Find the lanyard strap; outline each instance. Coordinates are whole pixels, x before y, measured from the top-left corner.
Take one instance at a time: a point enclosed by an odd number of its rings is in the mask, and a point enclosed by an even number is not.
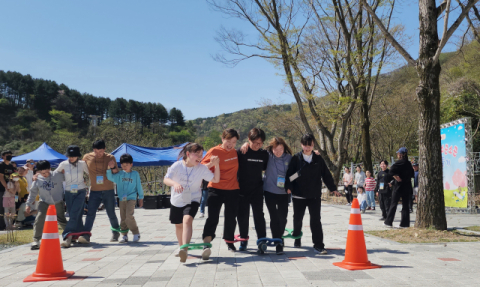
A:
[[[78,166],[79,162],[77,160],[77,166],[76,175],[76,179],[75,183],[78,185],[79,184],[78,181]],[[72,165],[69,161],[70,176],[71,175],[72,181],[73,183],[73,178],[72,169],[71,165]]]
[[[283,176],[287,175],[286,174],[285,161],[283,159],[283,154],[281,158],[283,169],[284,169],[282,175]],[[273,157],[274,165],[277,171],[277,176],[279,175],[279,171],[277,166],[276,163],[276,157],[274,154]]]
[[[189,182],[189,178],[193,171],[194,167],[192,167],[192,171],[191,169],[190,173],[188,173],[188,167],[186,166],[186,162],[185,164],[185,168],[187,177],[186,188],[189,189],[190,187]]]

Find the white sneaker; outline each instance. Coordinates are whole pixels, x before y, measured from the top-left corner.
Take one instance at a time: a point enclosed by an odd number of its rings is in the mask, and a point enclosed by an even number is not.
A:
[[[72,240],[72,236],[68,236],[61,244],[61,247],[65,248],[69,248],[71,245]]]
[[[134,234],[133,238],[133,242],[138,242],[140,239],[140,234]]]
[[[200,218],[204,218],[204,213],[200,213],[199,219]]]
[[[126,235],[125,234],[119,242],[120,243],[127,243],[128,241],[128,236]]]
[[[207,247],[203,249],[202,255],[202,259],[205,260],[209,260],[209,258],[211,254],[211,249]]]
[[[179,248],[175,251],[175,255],[173,256],[178,257],[179,257],[180,248]]]
[[[180,262],[185,263],[187,259],[188,255],[188,251],[185,249],[181,249],[179,252]]]

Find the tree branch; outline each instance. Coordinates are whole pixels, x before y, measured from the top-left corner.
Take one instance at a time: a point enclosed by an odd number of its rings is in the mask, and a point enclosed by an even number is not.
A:
[[[412,58],[410,54],[405,50],[401,44],[397,42],[395,38],[390,34],[376,14],[368,4],[365,0],[359,0],[363,2],[364,7],[367,11],[372,17],[374,21],[382,32],[387,40],[388,40],[405,59],[408,63],[409,64],[413,66],[416,65],[416,61]]]

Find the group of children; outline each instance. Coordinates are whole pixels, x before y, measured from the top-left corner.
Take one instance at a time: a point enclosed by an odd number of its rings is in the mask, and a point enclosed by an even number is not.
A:
[[[352,176],[348,167],[345,167],[343,179],[344,186],[344,190],[346,195],[347,201],[347,205],[351,205],[351,201],[353,196],[353,184],[356,186],[357,196],[360,206],[361,212],[364,213],[368,210],[375,210],[375,195],[376,181],[371,172],[367,170],[365,174],[362,170],[360,166],[356,167],[355,181],[353,181],[353,176]]]
[[[169,168],[164,180],[165,185],[171,186],[171,199],[170,220],[176,227],[176,234],[180,248],[177,254],[181,262],[185,262],[188,256],[188,248],[192,235],[192,222],[197,212],[202,194],[201,188],[202,180],[209,181],[208,188],[208,214],[202,236],[204,244],[202,259],[207,260],[211,254],[210,243],[215,237],[215,233],[219,220],[222,205],[224,205],[224,216],[223,237],[230,251],[237,251],[234,243],[240,241],[240,251],[247,251],[250,207],[252,208],[255,227],[258,239],[266,238],[266,225],[263,210],[264,199],[270,214],[272,238],[276,239],[276,254],[283,254],[283,237],[287,220],[289,195],[292,194],[294,211],[293,220],[294,229],[291,235],[297,238],[293,246],[301,247],[302,222],[307,206],[310,214],[310,225],[315,252],[326,254],[323,241],[323,234],[320,216],[322,179],[330,191],[336,192],[336,185],[324,161],[313,149],[314,137],[308,133],[301,138],[302,151],[294,155],[284,140],[276,137],[271,140],[266,150],[262,149],[265,139],[265,134],[261,129],[255,128],[248,133],[248,143],[235,151],[236,143],[240,136],[234,129],[226,129],[222,134],[222,144],[210,149],[202,159],[203,147],[196,143],[186,144],[180,154],[181,161],[177,162]],[[235,236],[237,221],[240,234]]]

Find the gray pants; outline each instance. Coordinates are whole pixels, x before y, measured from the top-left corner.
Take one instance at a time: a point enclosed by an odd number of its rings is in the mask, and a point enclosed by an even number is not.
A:
[[[39,202],[38,207],[38,212],[34,224],[33,228],[34,232],[34,238],[33,236],[34,241],[40,241],[42,237],[43,230],[47,211],[49,206],[50,205],[44,202]],[[62,229],[65,229],[67,221],[65,217],[64,200],[55,204],[56,211],[57,215],[57,221],[60,225]]]

